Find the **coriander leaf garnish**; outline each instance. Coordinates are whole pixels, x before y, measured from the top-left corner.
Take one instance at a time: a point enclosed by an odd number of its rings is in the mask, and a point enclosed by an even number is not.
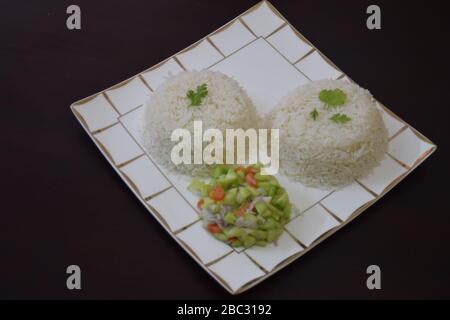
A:
[[[344,114],[338,113],[337,113],[328,119],[336,123],[342,123],[342,124],[347,122],[351,120],[351,118]]]
[[[309,113],[310,117],[314,120],[316,120],[319,115],[319,114],[316,108],[314,108],[314,110]]]
[[[191,101],[190,106],[200,106],[204,97],[208,94],[207,84],[205,83],[201,84],[203,85],[197,86],[196,91],[190,90],[189,90],[186,95]]]
[[[330,107],[334,107],[339,106],[345,104],[346,100],[347,97],[345,92],[339,89],[329,90],[323,89],[325,90],[320,91],[319,96],[319,100],[323,102],[328,106]]]

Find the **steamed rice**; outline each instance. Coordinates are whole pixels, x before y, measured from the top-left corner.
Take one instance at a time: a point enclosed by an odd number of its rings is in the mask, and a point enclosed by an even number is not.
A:
[[[175,166],[170,157],[172,148],[179,142],[171,142],[171,135],[173,130],[181,128],[188,129],[193,137],[193,121],[198,120],[203,120],[203,132],[209,128],[220,129],[225,138],[225,129],[239,128],[246,129],[252,127],[257,123],[255,107],[245,92],[235,80],[219,72],[205,70],[184,72],[170,78],[155,91],[146,104],[143,135],[144,146],[157,163],[173,171],[177,171],[191,176],[198,175],[203,175],[207,173],[208,166],[204,164],[182,164]],[[200,106],[190,106],[190,101],[186,96],[187,90],[193,90],[203,83],[207,84],[208,94],[203,100]]]
[[[388,135],[375,101],[368,91],[356,85],[343,80],[322,80],[309,83],[293,91],[281,101],[275,111],[269,117],[272,127],[280,129],[280,170],[285,174],[309,186],[327,189],[346,185],[358,178],[370,173],[375,166],[380,162],[387,148]],[[328,109],[319,98],[319,92],[324,89],[332,90],[338,88],[346,93],[347,98],[344,105]],[[352,119],[345,123],[335,123],[329,119],[334,113],[344,113]],[[320,114],[314,121],[310,114],[315,108]]]

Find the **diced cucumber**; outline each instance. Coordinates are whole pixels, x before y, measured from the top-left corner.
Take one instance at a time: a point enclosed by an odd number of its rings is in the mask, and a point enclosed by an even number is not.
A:
[[[280,185],[278,181],[275,177],[272,176],[270,182],[272,185],[279,187]]]
[[[238,238],[244,236],[246,233],[244,229],[239,227],[231,227],[231,228],[224,231],[227,238],[234,238],[234,237]]]
[[[281,227],[279,223],[275,220],[271,218],[268,218],[265,223],[260,226],[260,228],[264,230],[268,230],[272,229],[279,228]]]
[[[238,204],[242,204],[251,196],[251,192],[245,187],[240,187],[237,196],[237,202]]]
[[[236,182],[237,180],[238,182],[239,177],[235,172],[234,170],[229,170],[225,177],[225,181],[231,184],[232,183]]]
[[[272,199],[271,203],[276,207],[279,209],[283,210],[286,206],[288,204],[289,200],[287,193],[284,191],[283,193],[279,194]]]
[[[256,173],[255,176],[255,180],[256,178],[257,182],[269,181],[271,180],[271,176],[269,175],[263,175],[260,173]]]
[[[288,219],[291,215],[292,207],[292,205],[288,202],[284,209],[283,210],[283,216]]]
[[[228,212],[224,217],[224,221],[229,224],[235,224],[237,218],[235,214],[232,212]]]
[[[278,186],[276,194],[276,197],[280,196],[285,193],[286,193],[285,189],[283,187],[279,186]]]
[[[265,240],[267,237],[267,231],[261,230],[256,229],[256,230],[251,231],[250,234],[251,236],[255,237],[256,240]]]
[[[255,204],[256,211],[260,214],[262,215],[267,209],[266,203],[265,203],[261,201]]]
[[[193,179],[190,184],[189,183],[188,189],[190,192],[200,194],[202,198],[203,197],[206,197],[211,188],[210,186],[197,179]]]
[[[214,233],[213,236],[219,240],[222,241],[227,241],[228,237],[227,239],[226,235],[221,232],[219,233]]]
[[[278,238],[281,234],[283,230],[283,229],[279,228],[281,229],[272,229],[267,231],[267,242],[272,242]]]
[[[257,189],[254,188],[249,186],[244,187],[247,188],[250,193],[253,197],[257,197],[259,195],[259,191],[258,193]]]
[[[259,246],[263,247],[267,245],[267,241],[263,240],[257,240],[255,244]]]
[[[199,191],[200,187],[204,184],[203,182],[195,178],[191,181],[191,182],[188,187],[188,189],[190,192],[194,192]]]
[[[256,243],[256,239],[253,237],[249,235],[248,235],[244,237],[244,247],[248,248],[252,246]]]
[[[274,185],[271,185],[268,193],[268,196],[273,197],[275,196],[277,191],[278,187]]]
[[[251,166],[256,170],[254,171],[259,172],[261,169],[261,165],[260,163],[256,163]]]
[[[271,217],[272,213],[270,209],[266,209],[261,215],[264,219],[265,218]]]
[[[224,175],[228,173],[229,169],[226,165],[218,165],[214,167],[211,174],[213,178],[217,178],[222,175]]]
[[[247,226],[250,225],[256,225],[257,223],[257,217],[254,215],[249,213],[245,213],[243,217],[245,222]]]
[[[230,183],[226,181],[226,175],[222,175],[216,178],[216,184],[219,184],[222,188],[226,190],[230,184]]]
[[[284,216],[282,217],[281,218],[279,222],[283,225],[286,224],[289,220],[289,218]]]
[[[263,182],[258,183],[258,186],[265,191],[265,194],[272,197],[276,195],[278,189],[278,185],[274,184],[273,181],[273,180],[269,181]]]
[[[270,210],[272,213],[273,214],[281,217],[282,215],[283,217],[283,212],[281,210],[269,203],[268,205],[267,203],[267,206]]]
[[[259,182],[258,185],[259,188],[263,189],[266,193],[266,195],[269,191],[270,187],[270,183],[268,182]]]
[[[257,215],[257,224],[260,225],[264,223],[266,219],[259,215],[258,217]]]
[[[258,184],[258,188],[252,187],[246,183],[245,171],[241,170],[235,171],[234,167],[223,165],[216,165],[211,171],[210,179],[207,184],[198,179],[193,179],[188,188],[190,191],[201,195],[200,199],[202,207],[218,217],[219,212],[226,212],[222,219],[227,226],[217,233],[212,233],[214,237],[235,247],[245,246],[247,248],[254,245],[265,246],[279,237],[283,231],[282,226],[290,219],[292,207],[287,193],[274,176],[260,174],[260,164],[250,165],[246,170],[253,168],[254,177]],[[220,201],[216,201],[209,197],[209,193],[215,185],[221,186],[225,192],[224,198]],[[243,212],[252,201],[261,196],[270,197],[268,202],[261,200],[255,203],[253,211]],[[236,224],[241,225],[239,228]]]
[[[231,205],[233,206],[237,204],[237,197],[238,189],[236,188],[232,188],[226,192],[225,197],[222,202],[226,205]]]

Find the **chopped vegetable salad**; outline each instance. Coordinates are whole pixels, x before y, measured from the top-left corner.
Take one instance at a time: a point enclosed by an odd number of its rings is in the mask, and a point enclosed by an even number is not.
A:
[[[263,246],[271,242],[276,241],[283,231],[283,225],[289,220],[291,213],[291,205],[287,193],[274,176],[268,175],[261,175],[259,164],[245,167],[235,167],[223,165],[216,166],[212,171],[209,182],[204,182],[198,179],[193,179],[188,189],[200,196],[197,206],[201,213],[205,228],[216,238],[235,247],[250,247],[254,245]]]

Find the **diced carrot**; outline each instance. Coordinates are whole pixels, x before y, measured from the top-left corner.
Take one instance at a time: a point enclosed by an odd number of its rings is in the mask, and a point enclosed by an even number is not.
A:
[[[204,199],[200,199],[197,203],[197,207],[200,211],[201,209],[202,211],[204,203]]]
[[[243,204],[235,211],[234,210],[234,214],[237,216],[243,216],[249,207],[250,205],[251,204],[247,202]]]
[[[216,224],[209,224],[208,223],[207,228],[210,233],[217,233],[221,232],[221,228]]]
[[[224,199],[225,195],[225,191],[224,190],[220,185],[217,185],[213,187],[213,188],[209,193],[209,197],[214,200],[216,201],[220,201],[220,200]]]
[[[244,173],[246,174],[246,175],[250,173],[255,174],[256,172],[256,171],[252,166],[248,166],[248,168],[247,166]]]
[[[246,181],[248,185],[255,188],[257,186],[257,182],[255,178],[253,173],[248,173],[246,176]]]

